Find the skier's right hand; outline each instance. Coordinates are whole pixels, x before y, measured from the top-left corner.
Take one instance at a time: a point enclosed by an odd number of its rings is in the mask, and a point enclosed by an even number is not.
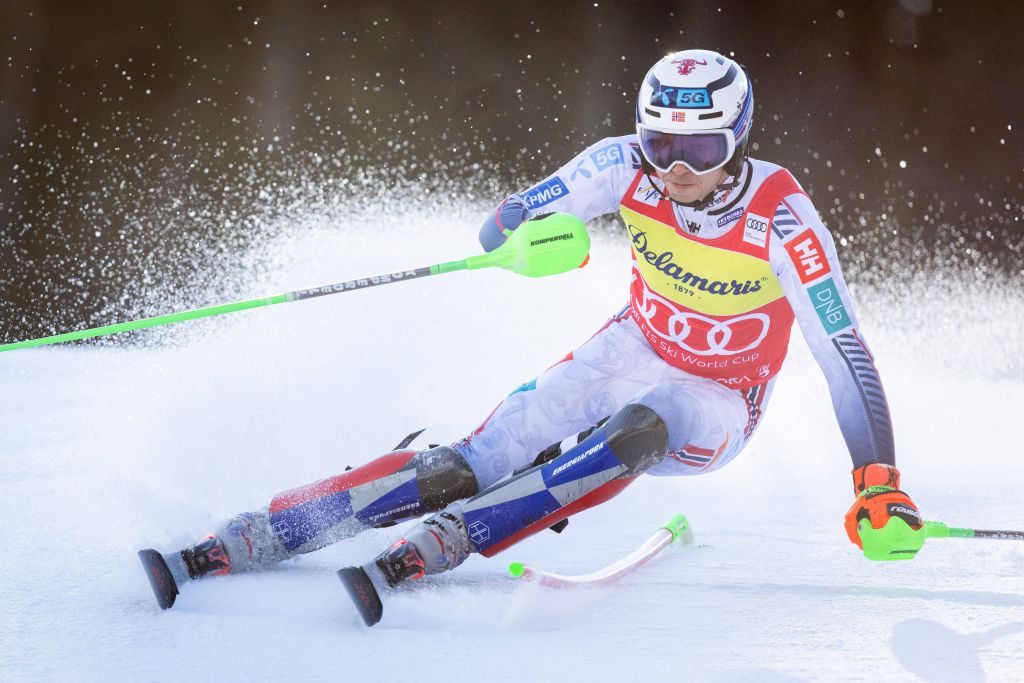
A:
[[[856,499],[846,515],[845,528],[851,542],[863,550],[866,557],[873,560],[912,559],[925,540],[924,526],[918,508],[907,494],[899,489],[901,473],[893,466],[881,463],[871,463],[853,470]]]

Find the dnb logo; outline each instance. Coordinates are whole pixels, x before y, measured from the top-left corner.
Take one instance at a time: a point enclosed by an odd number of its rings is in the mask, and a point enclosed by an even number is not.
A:
[[[812,230],[808,229],[789,242],[784,245],[791,259],[796,267],[800,279],[803,284],[807,284],[829,273],[831,268],[824,256],[824,251],[820,242]]]
[[[685,58],[681,58],[672,61],[672,64],[678,65],[677,66],[678,73],[685,76],[691,74],[697,66],[706,66],[707,64],[706,60],[702,60],[698,61],[694,59]]]
[[[824,328],[829,335],[833,335],[842,330],[851,326],[852,322],[843,304],[833,279],[830,277],[822,282],[807,288],[814,307]]]
[[[547,181],[540,184],[529,190],[521,196],[529,209],[535,209],[545,205],[569,193],[568,189],[561,179],[557,176]]]
[[[490,539],[490,530],[488,526],[478,521],[473,521],[468,528],[470,538],[478,545],[485,543]]]

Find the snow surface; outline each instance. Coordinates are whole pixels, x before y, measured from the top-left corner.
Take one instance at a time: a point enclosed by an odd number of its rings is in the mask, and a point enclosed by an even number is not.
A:
[[[581,343],[626,300],[628,251],[622,236],[597,238],[589,267],[571,274],[534,281],[500,271],[465,272],[177,326],[168,343],[154,348],[45,348],[0,356],[0,536],[0,680],[330,680],[334,681],[575,680],[618,681],[1024,680],[1024,543],[932,539],[912,563],[870,563],[844,537],[841,520],[852,499],[848,457],[834,418],[824,381],[798,334],[762,428],[745,453],[719,473],[689,478],[643,478],[614,500],[573,519],[564,534],[542,533],[493,559],[473,558],[457,571],[387,601],[383,623],[367,630],[348,602],[333,570],[368,560],[402,530],[376,530],[265,572],[187,585],[172,611],[157,609],[134,552],[140,547],[179,548],[217,527],[229,515],[265,505],[273,493],[331,475],[387,451],[409,431],[428,426],[417,445],[454,440],[476,426],[503,396]],[[864,330],[875,352],[892,407],[904,484],[929,519],[982,528],[1021,528],[1024,460],[1016,438],[1024,398],[1019,327],[1024,311],[1019,292],[957,286],[936,277],[900,281],[901,311],[885,311],[883,293],[856,289]],[[358,231],[312,223],[279,244],[271,281],[245,296],[263,295],[474,254],[477,211],[450,219],[361,220]],[[613,587],[567,592],[520,584],[505,574],[513,559],[563,573],[589,572],[628,554],[677,511],[689,515],[698,547],[672,548]]]

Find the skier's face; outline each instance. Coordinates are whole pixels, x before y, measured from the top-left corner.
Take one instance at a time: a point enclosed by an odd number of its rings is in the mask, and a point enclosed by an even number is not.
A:
[[[727,174],[724,168],[700,175],[694,174],[682,164],[678,163],[668,172],[656,171],[657,176],[665,185],[667,193],[671,199],[684,203],[694,202],[700,200],[726,179]]]

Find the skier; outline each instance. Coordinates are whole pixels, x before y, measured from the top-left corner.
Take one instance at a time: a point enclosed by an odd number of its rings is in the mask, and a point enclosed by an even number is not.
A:
[[[343,578],[368,624],[380,618],[379,593],[405,581],[454,569],[474,551],[488,556],[617,494],[640,475],[694,475],[721,468],[743,449],[762,420],[796,319],[827,380],[837,418],[852,458],[855,501],[846,516],[845,529],[852,543],[898,519],[893,551],[912,557],[924,536],[919,511],[900,486],[888,407],[879,376],[859,326],[831,238],[806,194],[788,170],[747,156],[754,104],[751,83],[740,64],[709,50],[689,50],[665,56],[648,71],[639,90],[635,134],[602,139],[538,184],[506,198],[484,222],[479,239],[487,252],[497,248],[521,223],[558,210],[585,220],[619,211],[632,247],[633,267],[629,303],[579,348],[504,399],[476,431],[458,442],[421,451],[398,450],[338,476],[280,494],[260,511],[241,514],[194,546],[163,556],[153,551],[140,552],[151,576],[172,578],[171,593],[153,586],[164,608],[172,603],[179,584],[208,575],[244,572],[305,553],[366,530],[433,513],[364,567],[343,569]]]

